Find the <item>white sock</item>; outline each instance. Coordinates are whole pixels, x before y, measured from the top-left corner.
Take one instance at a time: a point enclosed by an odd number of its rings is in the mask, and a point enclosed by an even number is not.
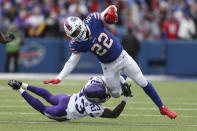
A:
[[[24,83],[23,82],[21,86],[23,89],[27,89],[28,85],[29,84]]]
[[[121,75],[120,77],[120,81],[122,84],[126,83],[126,81]]]
[[[24,91],[21,87],[20,89],[17,90],[22,94]]]

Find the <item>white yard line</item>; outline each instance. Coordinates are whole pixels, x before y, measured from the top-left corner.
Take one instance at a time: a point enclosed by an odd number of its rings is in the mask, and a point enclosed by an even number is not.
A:
[[[121,116],[130,117],[161,117],[160,113],[159,115],[145,114],[127,114],[123,113],[122,115],[121,113]],[[190,116],[184,115],[180,115],[177,117],[181,117],[188,118],[197,117],[197,116]]]
[[[12,121],[0,120],[0,123],[13,123],[26,124],[45,124],[54,123],[58,123],[60,122],[53,121],[49,122],[51,121],[22,121],[18,120],[16,121]]]
[[[11,99],[8,99],[4,100],[0,100],[0,104],[1,103],[5,102],[4,103],[10,102],[17,103],[18,102],[23,103],[27,101],[23,100],[19,100]]]
[[[40,113],[36,113],[26,112],[0,112],[1,115],[17,115],[15,114],[24,115],[39,115],[37,114],[42,115]]]
[[[197,105],[197,102],[184,102],[180,103],[179,102],[175,103],[166,103],[169,105],[178,105],[181,106],[179,105],[188,106],[192,106]],[[134,102],[129,102],[126,104],[131,105],[136,105],[134,104],[138,105],[142,104],[143,105],[154,105],[154,103],[152,102],[136,101]],[[18,100],[12,99],[7,99],[5,100],[0,100],[0,103],[4,102],[2,103],[10,102],[14,102],[14,103],[18,102],[23,103],[27,101],[23,100],[20,99]],[[109,104],[113,104],[115,102],[108,101],[107,103]],[[1,96],[3,95],[2,93]]]
[[[11,88],[5,86],[5,87],[0,85],[0,90],[11,90]]]
[[[21,79],[38,80],[43,80],[52,79],[57,77],[58,73],[0,73],[0,79],[8,80],[9,79]],[[170,81],[174,80],[181,81],[179,80],[193,81],[197,81],[197,79],[196,77],[190,78],[179,78],[175,76],[165,75],[146,75],[144,76],[148,79],[146,80],[153,81]],[[67,77],[64,79],[71,80],[87,80],[92,76],[102,76],[102,74],[77,74],[73,73],[71,74]]]
[[[127,110],[159,110],[155,107],[126,107]],[[32,106],[26,105],[22,105],[24,106],[19,105],[21,106],[17,105],[0,105],[0,108],[27,108]],[[183,111],[197,111],[197,108],[171,108],[172,110]],[[106,106],[106,107],[110,108],[114,108],[111,106]]]
[[[130,102],[126,103],[132,105],[130,104],[134,105],[137,104],[138,105],[142,104],[143,105],[154,105],[154,103],[153,102],[139,101],[131,101],[133,102],[129,101]],[[197,105],[197,102],[181,102],[183,103],[178,102],[176,103],[166,103],[169,105],[189,105],[187,106]],[[108,101],[107,103],[112,104],[113,102],[112,101]]]
[[[133,114],[123,113],[119,116],[130,117],[162,117],[162,115],[158,114],[160,115],[146,114]],[[32,112],[0,112],[0,115],[18,115],[16,114],[21,115],[42,115],[38,112],[34,112],[36,113]],[[197,116],[182,115],[177,116],[179,117],[186,118],[196,118]]]
[[[104,122],[106,123],[101,122],[97,122],[91,121],[93,122],[79,121],[81,122],[77,121],[65,121],[65,123],[78,124],[87,124],[85,123],[89,124],[93,124],[108,125],[115,125],[130,126],[163,126],[178,127],[197,127],[197,125],[195,124],[184,124],[168,123],[141,123],[125,122]],[[48,124],[58,123],[60,122],[52,121],[22,121],[18,120],[16,121],[12,121],[0,120],[0,123],[4,124],[5,123],[11,123],[26,124],[45,124],[49,125]]]
[[[132,110],[159,110],[156,108],[150,108],[136,107],[127,107],[127,109]],[[171,110],[178,111],[197,111],[197,108],[171,108]],[[112,108],[113,108],[113,107],[112,106]]]

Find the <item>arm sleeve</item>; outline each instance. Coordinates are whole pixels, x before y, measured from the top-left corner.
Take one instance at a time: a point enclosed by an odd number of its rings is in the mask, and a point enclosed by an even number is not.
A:
[[[101,19],[104,23],[105,21],[104,16],[110,7],[113,6],[115,9],[117,13],[117,7],[115,5],[111,5],[109,6],[102,12],[101,13]]]
[[[72,71],[75,67],[79,61],[81,56],[82,56],[83,53],[81,52],[82,53],[79,53],[75,54],[73,52],[69,59],[65,64],[63,69],[57,77],[57,79],[62,80],[62,79],[70,74],[71,71],[72,73]]]

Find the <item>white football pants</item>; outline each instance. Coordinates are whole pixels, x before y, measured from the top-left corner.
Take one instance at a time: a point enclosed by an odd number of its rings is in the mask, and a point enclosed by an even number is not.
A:
[[[111,92],[111,95],[116,98],[121,96],[122,90],[121,91],[120,77],[120,73],[122,72],[124,73],[137,84],[142,87],[143,87],[147,86],[148,82],[147,81],[144,77],[139,67],[135,61],[134,61],[132,57],[128,55],[128,54],[124,49],[121,53],[121,54],[117,59],[110,63],[104,64],[105,63],[101,63],[101,64],[103,71],[104,75],[104,79],[108,88]]]

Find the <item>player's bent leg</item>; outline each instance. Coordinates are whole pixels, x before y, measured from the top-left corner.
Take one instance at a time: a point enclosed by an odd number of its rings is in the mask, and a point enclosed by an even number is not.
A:
[[[9,80],[8,83],[9,87],[10,86],[15,90],[19,91],[24,99],[35,109],[41,113],[44,114],[44,111],[46,107],[44,105],[40,100],[34,97],[25,91],[21,88],[23,83],[21,81],[13,80]]]
[[[112,90],[111,92],[111,96],[115,98],[119,98],[120,97],[122,93],[121,94],[121,89],[120,91]]]
[[[136,74],[131,74],[133,75],[128,74],[128,78],[129,77],[141,87],[142,87],[144,91],[152,100],[157,106],[159,109],[163,104],[158,94],[152,85],[152,84],[147,81],[142,74],[141,71],[137,71],[139,72]]]
[[[145,79],[139,67],[135,61],[127,54],[126,55],[126,63],[128,63],[124,65],[126,65],[124,69],[123,68],[123,72],[141,87],[142,87],[144,91],[152,100],[157,106],[160,110],[161,114],[166,115],[171,118],[173,118],[177,117],[177,114],[174,112],[173,112],[167,108],[163,108],[161,107],[165,107],[162,102],[158,94],[152,84]]]
[[[34,97],[25,91],[21,94],[25,100],[36,110],[43,114],[44,114],[44,113],[46,106],[44,106],[44,104],[38,99]]]
[[[53,96],[49,91],[43,88],[33,86],[29,85],[27,87],[27,91],[28,90],[38,95],[43,98],[48,102],[53,105],[59,104],[58,103],[58,101],[54,99],[53,102],[51,98]]]
[[[45,115],[50,118],[53,119],[59,120],[66,117],[67,113],[66,111],[70,98],[70,96],[66,95],[61,95],[61,98],[59,95],[59,100],[58,105],[52,106],[50,106],[46,107],[45,111],[44,112]]]
[[[157,106],[159,109],[161,114],[163,115],[167,115],[169,118],[174,119],[178,116],[178,114],[172,111],[165,106],[164,106],[162,101],[157,92],[153,86],[149,81],[147,85],[148,86],[143,87],[143,89],[145,92],[152,100]]]
[[[108,89],[109,89],[112,97],[116,98],[120,97],[122,93],[120,81],[120,73],[106,74],[104,72],[104,80],[106,84]]]
[[[43,98],[48,102],[53,105],[57,105],[59,100],[62,96],[63,95],[64,97],[65,94],[59,94],[53,95],[47,90],[43,88],[33,86],[29,85],[27,86],[27,90],[29,90],[34,93],[42,97]]]
[[[138,85],[142,87],[144,91],[151,99],[157,106],[159,108],[160,112],[162,115],[166,115],[170,118],[173,119],[177,117],[178,115],[178,114],[172,111],[165,106],[164,106],[162,101],[154,87],[149,81],[148,83],[147,81],[143,76],[141,73],[137,75],[133,79]],[[144,86],[145,84],[146,86]],[[147,85],[146,84],[147,82]]]
[[[60,100],[61,102],[62,97],[64,97],[66,96],[64,95],[69,96],[71,95],[61,94],[54,94],[56,95],[52,95],[47,101],[53,105],[55,105],[59,104]]]
[[[157,106],[159,109],[162,105],[163,107],[163,104],[157,92],[153,86],[149,81],[147,85],[148,86],[142,87],[144,91],[152,100]]]

